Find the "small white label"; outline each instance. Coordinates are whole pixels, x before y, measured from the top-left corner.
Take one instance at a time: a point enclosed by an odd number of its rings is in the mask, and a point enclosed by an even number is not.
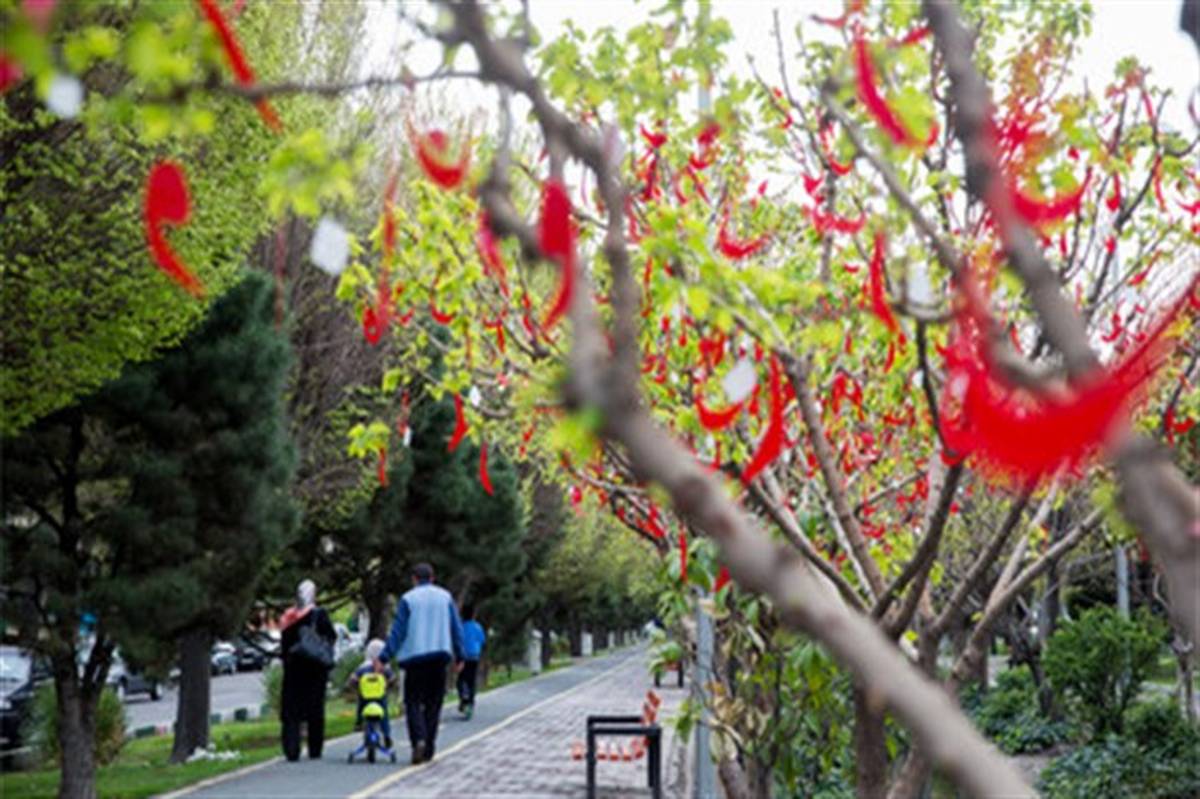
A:
[[[330,275],[337,276],[346,268],[349,255],[349,234],[341,224],[327,216],[321,218],[315,230],[310,249],[310,258],[315,265]]]
[[[78,115],[82,105],[84,94],[83,86],[79,80],[69,75],[58,74],[53,77],[47,90],[46,104],[50,111],[63,118],[73,118]]]
[[[468,397],[472,407],[478,408],[482,398],[480,391],[476,386],[472,386],[469,392]]]
[[[757,378],[753,364],[749,358],[742,357],[722,380],[722,387],[728,399],[734,403],[741,402],[750,396],[757,382]]]
[[[404,447],[409,447],[411,443],[412,435],[412,431],[411,427],[406,426],[404,432],[402,439]]]

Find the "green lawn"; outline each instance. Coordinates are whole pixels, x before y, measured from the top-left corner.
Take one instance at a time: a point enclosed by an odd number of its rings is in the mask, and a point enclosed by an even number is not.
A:
[[[98,769],[97,793],[104,798],[140,799],[177,789],[212,776],[269,759],[280,754],[279,723],[275,718],[263,720],[222,723],[212,727],[211,739],[218,751],[234,750],[240,753],[237,759],[203,761],[174,765],[168,763],[172,742],[172,736],[160,736],[131,740],[114,762]],[[0,795],[7,799],[40,799],[57,793],[59,772],[56,767],[0,774]],[[326,736],[331,738],[351,733],[354,721],[354,708],[348,703],[338,700],[327,705]]]
[[[211,739],[218,751],[238,751],[237,759],[203,761],[174,765],[168,763],[172,742],[170,735],[130,740],[114,762],[98,770],[97,793],[106,799],[140,799],[175,790],[209,777],[266,760],[280,754],[279,723],[274,717],[263,720],[223,723],[212,726]],[[0,796],[4,799],[39,799],[57,794],[59,770],[55,767],[0,774]],[[353,731],[354,704],[338,698],[327,703],[326,737],[331,739]],[[486,690],[492,690],[533,676],[527,668],[516,667],[512,669],[496,668],[490,673]],[[571,665],[571,657],[556,657],[548,669],[553,670]],[[449,701],[457,702],[455,694],[451,692]]]

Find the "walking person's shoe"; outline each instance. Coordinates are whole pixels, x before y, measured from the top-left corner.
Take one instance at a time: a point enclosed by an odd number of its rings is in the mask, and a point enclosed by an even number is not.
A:
[[[412,765],[418,765],[426,760],[425,745],[423,741],[418,740],[413,743],[412,748]]]
[[[467,703],[464,712],[464,719],[468,721],[472,718],[474,706],[474,702],[469,702],[471,703]]]

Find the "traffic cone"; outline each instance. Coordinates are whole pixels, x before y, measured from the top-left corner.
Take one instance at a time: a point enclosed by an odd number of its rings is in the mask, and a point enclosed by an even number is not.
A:
[[[621,755],[621,759],[628,762],[633,760],[632,748],[626,748],[623,744],[620,749]]]
[[[570,756],[572,760],[580,760],[584,759],[585,749],[583,742],[578,739],[571,744]]]

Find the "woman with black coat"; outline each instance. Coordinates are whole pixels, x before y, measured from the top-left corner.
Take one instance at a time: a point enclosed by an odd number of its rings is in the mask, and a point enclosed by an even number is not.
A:
[[[311,627],[319,638],[328,643],[328,654],[332,655],[336,634],[326,611],[316,605],[316,587],[312,581],[306,579],[298,585],[297,604],[286,611],[281,620],[281,653],[283,664],[283,679],[281,701],[282,743],[285,756],[290,761],[297,761],[300,755],[301,733],[300,726],[302,722],[307,724],[308,752],[310,758],[319,759],[322,753],[324,738],[324,716],[326,689],[329,667],[297,648],[304,628]]]

